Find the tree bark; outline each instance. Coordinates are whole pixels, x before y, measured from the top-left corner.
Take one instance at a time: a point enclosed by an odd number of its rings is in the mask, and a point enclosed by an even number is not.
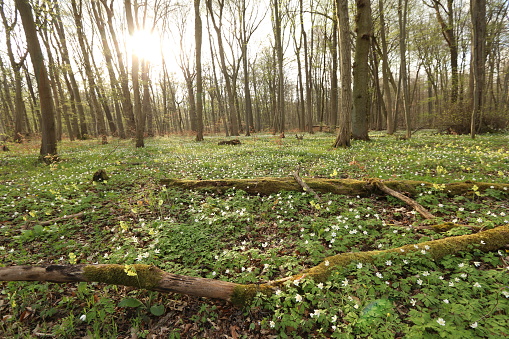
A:
[[[57,154],[57,144],[55,122],[53,101],[51,88],[46,67],[44,63],[44,59],[39,41],[31,7],[28,0],[15,0],[15,5],[21,17],[25,33],[28,48],[31,58],[38,85],[41,114],[41,123],[42,139],[40,151],[40,159],[46,162],[51,162]]]
[[[273,0],[273,27],[274,33],[276,54],[277,66],[277,80],[278,78],[277,87],[277,109],[278,117],[279,121],[278,132],[284,135],[285,129],[285,121],[286,117],[285,110],[285,96],[284,83],[283,60],[282,30],[281,26],[282,22],[281,7],[279,0]]]
[[[195,140],[198,141],[204,141],[203,132],[203,89],[202,66],[202,22],[200,14],[200,0],[194,0],[195,26],[195,52],[196,82],[196,120],[197,124],[196,126],[197,132]]]
[[[370,0],[357,0],[356,31],[357,31],[353,71],[353,104],[352,127],[352,135],[353,139],[362,140],[369,140],[368,131],[369,101],[369,70],[368,59],[371,43],[372,28],[371,7]]]
[[[352,131],[352,90],[351,86],[352,82],[351,61],[350,26],[349,21],[348,4],[348,0],[336,0],[337,12],[337,19],[339,24],[340,62],[341,90],[341,107],[339,117],[339,128],[334,147],[350,147],[351,143]]]
[[[471,61],[473,77],[473,100],[470,131],[471,138],[474,139],[476,132],[476,120],[480,115],[483,104],[484,87],[485,79],[485,61],[486,57],[485,53],[486,33],[486,0],[470,0],[470,10],[473,29],[472,38],[472,56],[473,60]]]
[[[402,92],[401,94],[403,107],[406,126],[406,137],[407,139],[411,138],[410,104],[410,97],[408,85],[407,65],[406,54],[407,50],[406,45],[407,36],[406,29],[407,24],[408,0],[398,0],[398,11],[399,35],[400,63],[400,75]]]

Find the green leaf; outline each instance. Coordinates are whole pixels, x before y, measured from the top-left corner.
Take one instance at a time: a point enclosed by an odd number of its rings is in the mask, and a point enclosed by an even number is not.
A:
[[[125,298],[119,302],[118,307],[139,307],[143,305],[143,303],[142,302],[135,298]]]
[[[164,315],[165,309],[163,305],[154,305],[150,307],[150,311],[153,315],[158,316]]]

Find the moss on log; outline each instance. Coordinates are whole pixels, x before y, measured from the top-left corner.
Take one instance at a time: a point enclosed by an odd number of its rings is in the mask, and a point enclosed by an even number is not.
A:
[[[374,261],[376,257],[391,253],[403,256],[416,251],[425,251],[424,255],[431,260],[438,260],[448,255],[477,248],[482,251],[492,251],[504,247],[509,244],[509,226],[501,226],[496,228],[474,234],[452,237],[420,243],[416,245],[411,244],[396,248],[363,252],[351,252],[328,257],[320,264],[294,276],[259,284],[240,284],[212,279],[179,275],[165,272],[156,267],[147,265],[125,265],[109,264],[85,265],[18,266],[0,267],[0,281],[11,281],[96,282],[128,286],[164,292],[171,292],[227,300],[236,305],[246,305],[259,293],[270,294],[278,288],[282,288],[285,282],[309,278],[317,282],[325,282],[334,271],[345,267],[353,262],[369,263]]]
[[[239,285],[235,287],[235,300],[236,304],[243,304],[248,303],[259,292],[269,294],[281,287],[287,281],[299,280],[306,277],[312,279],[316,282],[325,282],[333,272],[345,267],[354,262],[371,263],[378,257],[391,253],[403,256],[416,251],[425,251],[425,256],[432,260],[438,260],[447,255],[451,255],[462,251],[466,251],[475,248],[485,252],[496,250],[504,247],[509,244],[509,226],[501,226],[493,229],[469,235],[458,236],[420,243],[415,245],[411,244],[391,249],[362,252],[354,252],[344,253],[325,258],[323,262],[316,266],[296,275],[259,285]]]
[[[294,178],[259,177],[251,179],[229,179],[207,180],[191,180],[165,179],[161,180],[161,184],[175,188],[195,190],[208,190],[222,193],[229,189],[235,188],[243,190],[250,194],[255,194],[268,195],[282,191],[303,191],[302,186],[297,183]],[[372,194],[381,195],[386,194],[372,184],[374,179],[363,180],[347,179],[305,178],[305,180],[308,186],[315,191],[321,193],[330,193],[344,195],[351,195],[368,196]],[[444,184],[443,191],[451,196],[467,194],[468,193],[474,194],[474,188],[477,187],[477,191],[481,193],[490,188],[509,192],[509,184],[487,183],[466,181],[462,182]],[[433,188],[433,184],[428,182],[411,180],[388,180],[383,182],[384,185],[396,191],[405,193],[411,196],[416,196],[418,192],[418,188],[423,186],[429,188]]]

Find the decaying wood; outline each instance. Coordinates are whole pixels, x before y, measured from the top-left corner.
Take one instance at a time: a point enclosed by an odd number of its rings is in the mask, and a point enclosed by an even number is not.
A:
[[[284,191],[302,191],[302,187],[292,178],[259,177],[251,179],[230,179],[208,180],[194,180],[164,179],[160,181],[163,185],[176,188],[198,190],[208,190],[220,192],[224,192],[234,187],[245,191],[250,194],[257,194],[268,195]],[[318,193],[329,193],[354,196],[358,196],[380,195],[382,191],[370,184],[371,180],[339,179],[311,178],[305,178],[306,182],[308,186]],[[481,193],[490,188],[497,190],[509,192],[509,184],[475,182],[468,181],[464,182],[460,182],[444,184],[443,192],[451,196],[461,195],[474,192],[473,188],[477,186],[477,191]],[[417,188],[433,189],[433,183],[411,180],[386,180],[384,185],[398,192],[404,192],[410,196],[416,196],[420,190]]]
[[[442,224],[430,225],[426,225],[414,226],[411,228],[418,230],[426,229],[435,231],[436,232],[440,233],[448,231],[454,228],[467,228],[476,233],[482,231],[485,227],[469,225],[457,224],[449,222],[446,222]]]
[[[74,214],[70,215],[66,215],[62,217],[55,218],[50,220],[40,222],[39,224],[43,226],[50,225],[56,222],[58,222],[64,220],[76,218],[82,218],[80,217],[84,216],[85,212],[81,212]]]
[[[242,142],[238,139],[233,139],[231,140],[226,140],[220,141],[219,140],[218,145],[240,145],[241,143]]]
[[[396,248],[363,252],[357,252],[345,253],[325,258],[322,263],[299,274],[281,279],[264,283],[247,285],[211,279],[178,275],[165,272],[156,267],[147,265],[121,265],[113,264],[81,265],[19,266],[0,267],[0,281],[48,281],[61,283],[66,282],[96,282],[126,286],[163,292],[172,292],[226,300],[238,305],[248,304],[258,292],[269,294],[278,288],[283,288],[286,281],[298,280],[307,277],[317,282],[326,281],[333,271],[346,266],[353,262],[359,262],[368,263],[373,262],[376,257],[391,253],[400,255],[420,251],[424,257],[433,260],[438,260],[445,256],[474,248],[487,252],[503,248],[509,244],[509,226],[501,226],[496,228],[474,234],[452,237],[420,243],[416,245],[411,244]],[[134,271],[135,275],[128,274]]]
[[[38,266],[13,266],[0,268],[0,281],[45,281],[61,283],[72,282],[98,282],[116,285],[120,285],[163,292],[173,292],[183,294],[206,297],[228,300],[233,292],[233,288],[239,284],[218,280],[180,275],[165,272],[155,266],[141,265],[96,264],[94,265],[60,265]],[[135,275],[129,275],[128,271],[135,272]]]
[[[321,199],[315,191],[307,185],[299,175],[299,169],[297,169],[293,174],[293,175],[295,179],[299,184],[305,192],[308,192],[314,195],[314,196],[317,201],[321,201]]]
[[[435,219],[435,216],[432,214],[425,208],[414,200],[388,187],[382,182],[379,180],[373,180],[372,183],[374,185],[378,188],[385,193],[390,195],[401,200],[412,207],[426,219]]]

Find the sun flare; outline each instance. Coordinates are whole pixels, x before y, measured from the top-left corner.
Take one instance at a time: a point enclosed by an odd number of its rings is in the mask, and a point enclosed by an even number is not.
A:
[[[134,33],[130,40],[131,40],[131,46],[133,54],[137,55],[141,59],[147,60],[152,63],[160,58],[160,41],[158,36],[153,32],[146,30],[138,30],[134,32]]]

